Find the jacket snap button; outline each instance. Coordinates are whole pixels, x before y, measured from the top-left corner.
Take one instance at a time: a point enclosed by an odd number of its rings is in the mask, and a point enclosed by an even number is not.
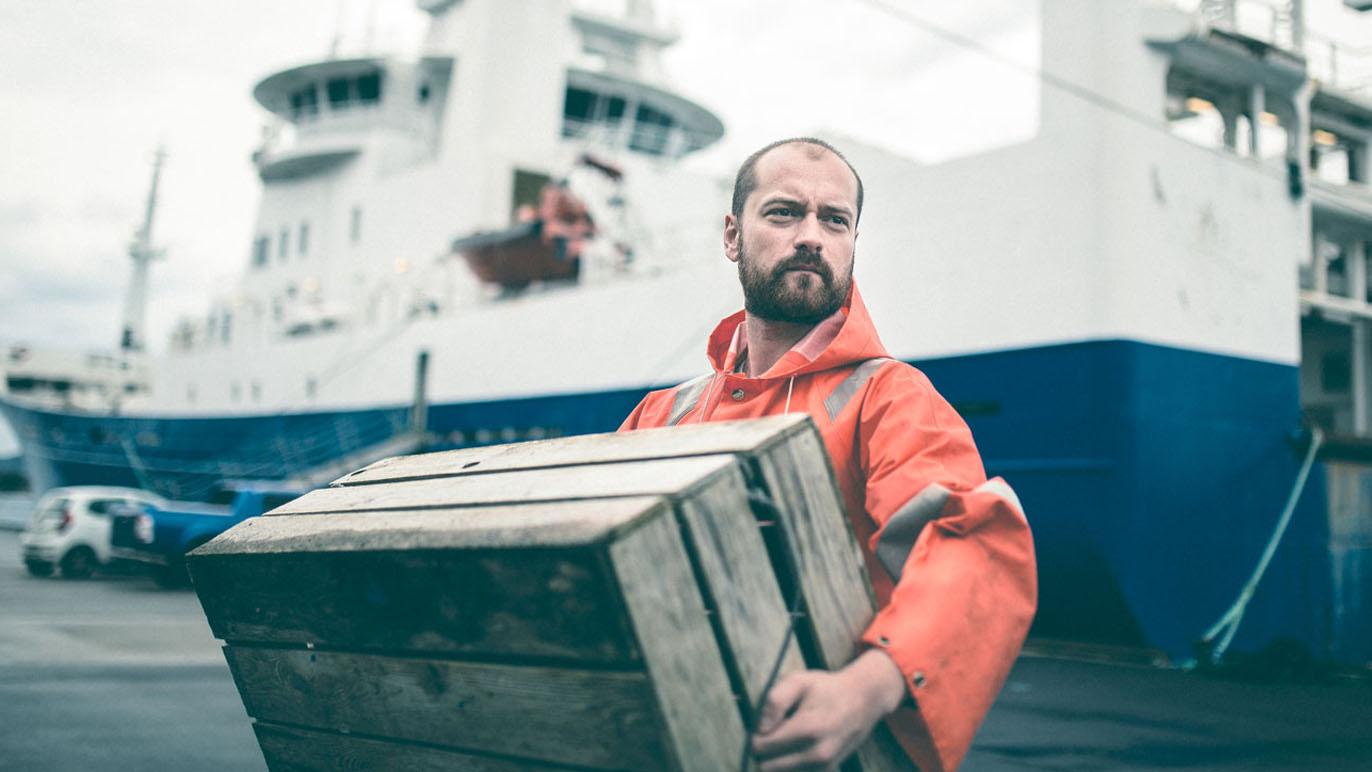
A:
[[[743,400],[746,395],[743,389],[739,388],[734,390],[731,395],[735,401],[739,401]]]

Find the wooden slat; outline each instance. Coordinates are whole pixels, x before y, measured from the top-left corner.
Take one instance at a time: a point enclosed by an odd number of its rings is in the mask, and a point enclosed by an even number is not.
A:
[[[810,424],[807,430],[790,435],[787,442],[773,444],[755,457],[765,487],[777,506],[781,527],[793,558],[783,570],[794,569],[807,613],[798,623],[813,641],[819,661],[810,663],[811,667],[836,671],[856,657],[860,637],[875,614],[876,605],[858,543],[844,510],[822,440]],[[862,772],[917,772],[915,767],[885,724],[880,722],[856,754]]]
[[[523,667],[457,661],[376,656],[350,653],[228,646],[225,653],[249,714],[258,719],[326,730],[445,746],[462,750],[601,768],[655,770],[661,767],[660,731],[646,674],[590,671],[533,666]]]
[[[188,564],[213,634],[230,642],[309,643],[327,647],[441,653],[448,656],[547,657],[610,664],[638,661],[601,547],[561,549],[489,550],[423,550],[195,555]]]
[[[719,476],[709,488],[681,501],[677,507],[688,540],[714,608],[724,640],[722,649],[737,671],[747,698],[745,709],[750,711],[762,692],[777,658],[782,658],[781,673],[803,670],[805,665],[794,638],[781,651],[791,617],[782,596],[756,519],[747,503],[747,487],[741,469],[734,468]]]
[[[307,730],[298,728],[258,722],[253,726],[270,772],[355,772],[359,770],[402,770],[406,772],[574,772],[574,768],[555,764],[542,765],[524,761],[485,757],[422,746]]]
[[[211,555],[435,549],[456,549],[584,546],[613,537],[614,533],[655,512],[664,503],[661,497],[642,497],[533,503],[517,505],[334,514],[326,516],[290,515],[246,519],[191,554],[192,563],[200,555]]]
[[[811,665],[834,670],[846,664],[857,654],[857,642],[877,610],[860,549],[846,516],[819,434],[813,430],[798,434],[758,456],[757,463],[767,490],[779,510],[780,524],[789,546],[808,614],[808,622],[816,636],[821,660]]]
[[[731,455],[710,456],[630,462],[608,466],[574,467],[524,470],[468,476],[457,479],[427,479],[345,488],[326,488],[313,491],[272,511],[271,515],[327,513],[449,507],[685,493],[704,478],[736,462]]]
[[[680,772],[718,772],[736,767],[744,736],[741,714],[731,691],[727,672],[701,600],[677,524],[670,518],[654,518],[610,546],[609,553],[657,701],[659,714],[665,726],[667,751],[662,769]]]
[[[486,474],[490,472],[632,461],[729,453],[753,453],[782,440],[808,423],[803,414],[744,421],[718,422],[630,432],[588,435],[503,445],[461,449],[383,459],[335,481],[334,486],[352,486],[402,480]]]

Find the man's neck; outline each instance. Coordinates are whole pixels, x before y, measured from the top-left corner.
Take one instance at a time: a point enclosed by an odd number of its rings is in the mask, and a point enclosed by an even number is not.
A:
[[[746,361],[747,375],[751,378],[758,377],[769,370],[781,357],[814,328],[814,324],[772,321],[748,314],[746,318],[747,344],[747,357]]]

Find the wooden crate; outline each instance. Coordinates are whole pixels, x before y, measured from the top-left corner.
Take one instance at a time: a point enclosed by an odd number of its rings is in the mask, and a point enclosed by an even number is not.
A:
[[[753,708],[779,659],[782,673],[813,667],[836,669],[855,656],[857,639],[875,611],[860,552],[845,517],[819,436],[807,417],[791,417],[579,437],[393,458],[371,465],[258,518],[245,521],[188,556],[195,587],[215,635],[226,642],[225,655],[272,770],[377,768],[487,770],[543,769],[737,770]],[[863,770],[913,769],[882,726],[855,762]],[[802,610],[785,649],[791,604]]]

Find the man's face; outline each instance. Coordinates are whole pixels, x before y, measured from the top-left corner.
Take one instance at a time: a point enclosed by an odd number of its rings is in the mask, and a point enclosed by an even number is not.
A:
[[[755,169],[758,185],[745,201],[740,218],[726,215],[724,235],[726,256],[737,263],[748,313],[772,321],[815,324],[841,308],[851,286],[856,233],[855,229],[857,181],[843,160],[822,147],[794,142],[777,148],[758,159]]]

